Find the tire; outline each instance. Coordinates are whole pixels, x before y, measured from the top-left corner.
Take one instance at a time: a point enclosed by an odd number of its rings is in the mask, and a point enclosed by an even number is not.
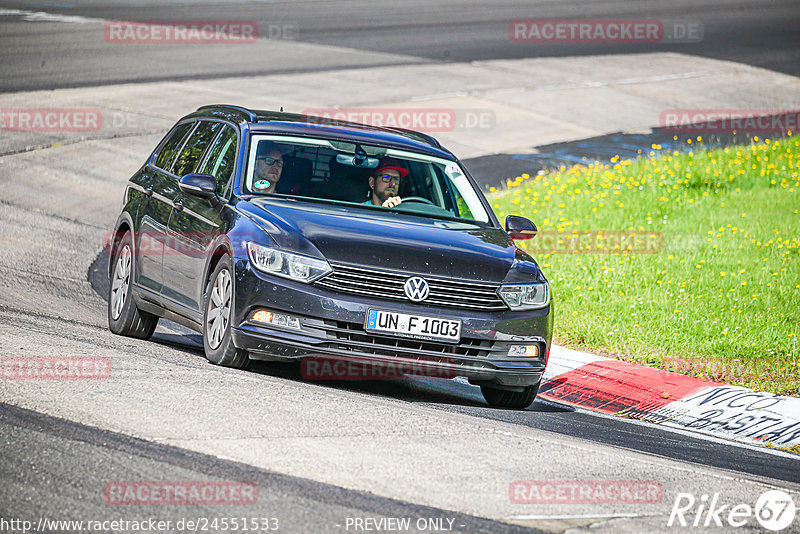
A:
[[[141,311],[136,307],[133,296],[133,280],[135,280],[135,265],[131,231],[126,231],[119,240],[114,240],[111,257],[111,275],[109,283],[108,310],[108,322],[109,328],[114,334],[142,339],[150,339],[158,323],[158,317],[149,313]]]
[[[213,364],[240,369],[245,368],[249,362],[249,356],[247,351],[234,347],[231,335],[231,323],[230,319],[234,301],[234,280],[231,273],[230,259],[229,255],[224,255],[218,263],[208,282],[204,296],[203,335],[203,341],[206,358]]]
[[[506,390],[484,385],[481,385],[481,391],[485,399],[491,406],[496,407],[512,409],[525,409],[533,403],[538,393],[540,383],[535,385],[525,387],[523,391],[519,392]]]

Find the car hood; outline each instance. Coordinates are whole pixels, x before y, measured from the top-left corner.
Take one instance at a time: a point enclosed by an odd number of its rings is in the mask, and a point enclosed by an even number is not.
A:
[[[275,241],[279,248],[314,256],[321,255],[330,262],[459,279],[498,282],[506,280],[512,265],[522,267],[514,278],[524,274],[525,281],[536,281],[542,277],[538,267],[529,256],[515,246],[513,242],[502,230],[454,221],[419,217],[391,210],[382,211],[319,203],[305,202],[286,199],[254,198],[239,203],[239,209],[249,214]]]

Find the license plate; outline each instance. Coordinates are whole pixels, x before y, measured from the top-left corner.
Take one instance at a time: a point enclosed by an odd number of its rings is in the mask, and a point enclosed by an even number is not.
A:
[[[460,341],[461,320],[456,320],[386,311],[382,310],[368,309],[365,327],[366,332],[382,333],[419,339],[454,342]]]

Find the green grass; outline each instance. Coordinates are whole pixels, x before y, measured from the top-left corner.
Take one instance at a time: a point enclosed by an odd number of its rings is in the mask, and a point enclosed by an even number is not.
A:
[[[533,254],[549,279],[555,303],[555,337],[562,344],[686,374],[782,394],[800,395],[800,262],[800,136],[719,149],[665,152],[656,144],[648,158],[574,167],[531,177],[524,175],[509,182],[506,190],[489,194],[497,216],[515,213],[532,219],[540,229],[540,236],[518,244]]]
[[[797,445],[788,447],[784,446],[777,445],[771,442],[769,442],[764,445],[769,448],[777,449],[797,454],[800,454],[800,446]]]

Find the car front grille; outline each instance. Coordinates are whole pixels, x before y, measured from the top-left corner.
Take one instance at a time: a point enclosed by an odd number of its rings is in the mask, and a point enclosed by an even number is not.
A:
[[[325,330],[329,339],[336,340],[332,347],[353,352],[386,356],[399,356],[424,360],[457,363],[460,358],[483,359],[506,356],[508,350],[507,345],[495,350],[495,342],[490,340],[462,337],[459,343],[455,344],[432,341],[381,335],[366,332],[362,324],[327,320],[321,328]]]
[[[355,267],[347,265],[332,264],[333,272],[316,282],[315,285],[334,291],[391,300],[410,302],[404,292],[404,284],[410,275],[401,273]],[[459,281],[423,276],[429,284],[430,292],[428,298],[420,305],[484,311],[496,311],[509,310],[497,293],[499,285],[490,283]]]

